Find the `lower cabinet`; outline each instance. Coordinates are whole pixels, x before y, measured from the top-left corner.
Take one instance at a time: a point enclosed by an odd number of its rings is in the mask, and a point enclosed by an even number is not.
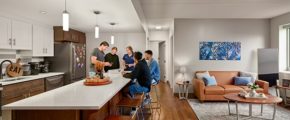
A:
[[[14,102],[39,94],[44,92],[44,79],[39,79],[35,80],[24,82],[14,84],[3,86],[2,97],[2,105],[8,104]]]

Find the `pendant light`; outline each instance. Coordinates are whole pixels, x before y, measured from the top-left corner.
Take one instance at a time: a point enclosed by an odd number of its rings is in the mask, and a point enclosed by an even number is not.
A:
[[[63,11],[62,18],[63,16],[62,20],[64,21],[62,21],[63,27],[64,32],[65,31],[69,31],[69,14],[66,8],[66,0],[65,1],[65,10]]]
[[[110,23],[111,27],[112,25],[112,29],[111,42],[112,46],[113,45],[115,41],[115,36],[113,34],[114,25],[116,25],[116,23]]]
[[[95,38],[99,38],[99,34],[100,30],[98,25],[97,24],[96,22],[95,31]],[[96,16],[100,14],[100,11],[94,11],[94,14],[96,14]],[[96,20],[97,22],[97,17]]]

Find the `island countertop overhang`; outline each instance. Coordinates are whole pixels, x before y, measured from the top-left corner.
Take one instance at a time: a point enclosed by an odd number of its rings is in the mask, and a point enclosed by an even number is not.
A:
[[[111,74],[109,75],[112,81],[112,83],[107,85],[99,86],[87,86],[83,85],[84,80],[79,81],[75,83],[70,84],[54,90],[50,91],[22,100],[9,104],[6,105],[1,108],[4,110],[97,110],[102,108],[107,102],[127,85],[130,81],[130,79],[123,78],[121,74],[119,73],[117,74]]]

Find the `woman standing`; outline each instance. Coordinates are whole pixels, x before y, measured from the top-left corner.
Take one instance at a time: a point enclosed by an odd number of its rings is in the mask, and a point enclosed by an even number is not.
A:
[[[126,53],[123,57],[123,62],[124,70],[127,71],[133,71],[134,69],[134,57],[133,52],[134,54],[133,49],[131,46],[128,46],[126,49],[127,55]]]

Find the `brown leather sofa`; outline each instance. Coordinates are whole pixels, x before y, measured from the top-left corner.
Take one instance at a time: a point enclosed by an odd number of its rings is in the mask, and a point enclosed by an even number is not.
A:
[[[238,93],[242,90],[250,91],[250,89],[246,86],[238,86],[234,85],[234,77],[239,76],[239,71],[208,71],[210,75],[215,77],[217,81],[218,86],[205,86],[205,84],[202,80],[195,78],[193,79],[192,83],[195,83],[193,87],[194,87],[196,97],[202,102],[205,101],[225,101],[225,99],[223,96],[224,94],[231,93]],[[260,80],[256,80],[256,84],[257,84],[261,87],[256,91],[259,93],[263,93],[268,94],[269,84],[268,82]],[[195,74],[199,72],[205,72],[203,71],[197,71]]]

